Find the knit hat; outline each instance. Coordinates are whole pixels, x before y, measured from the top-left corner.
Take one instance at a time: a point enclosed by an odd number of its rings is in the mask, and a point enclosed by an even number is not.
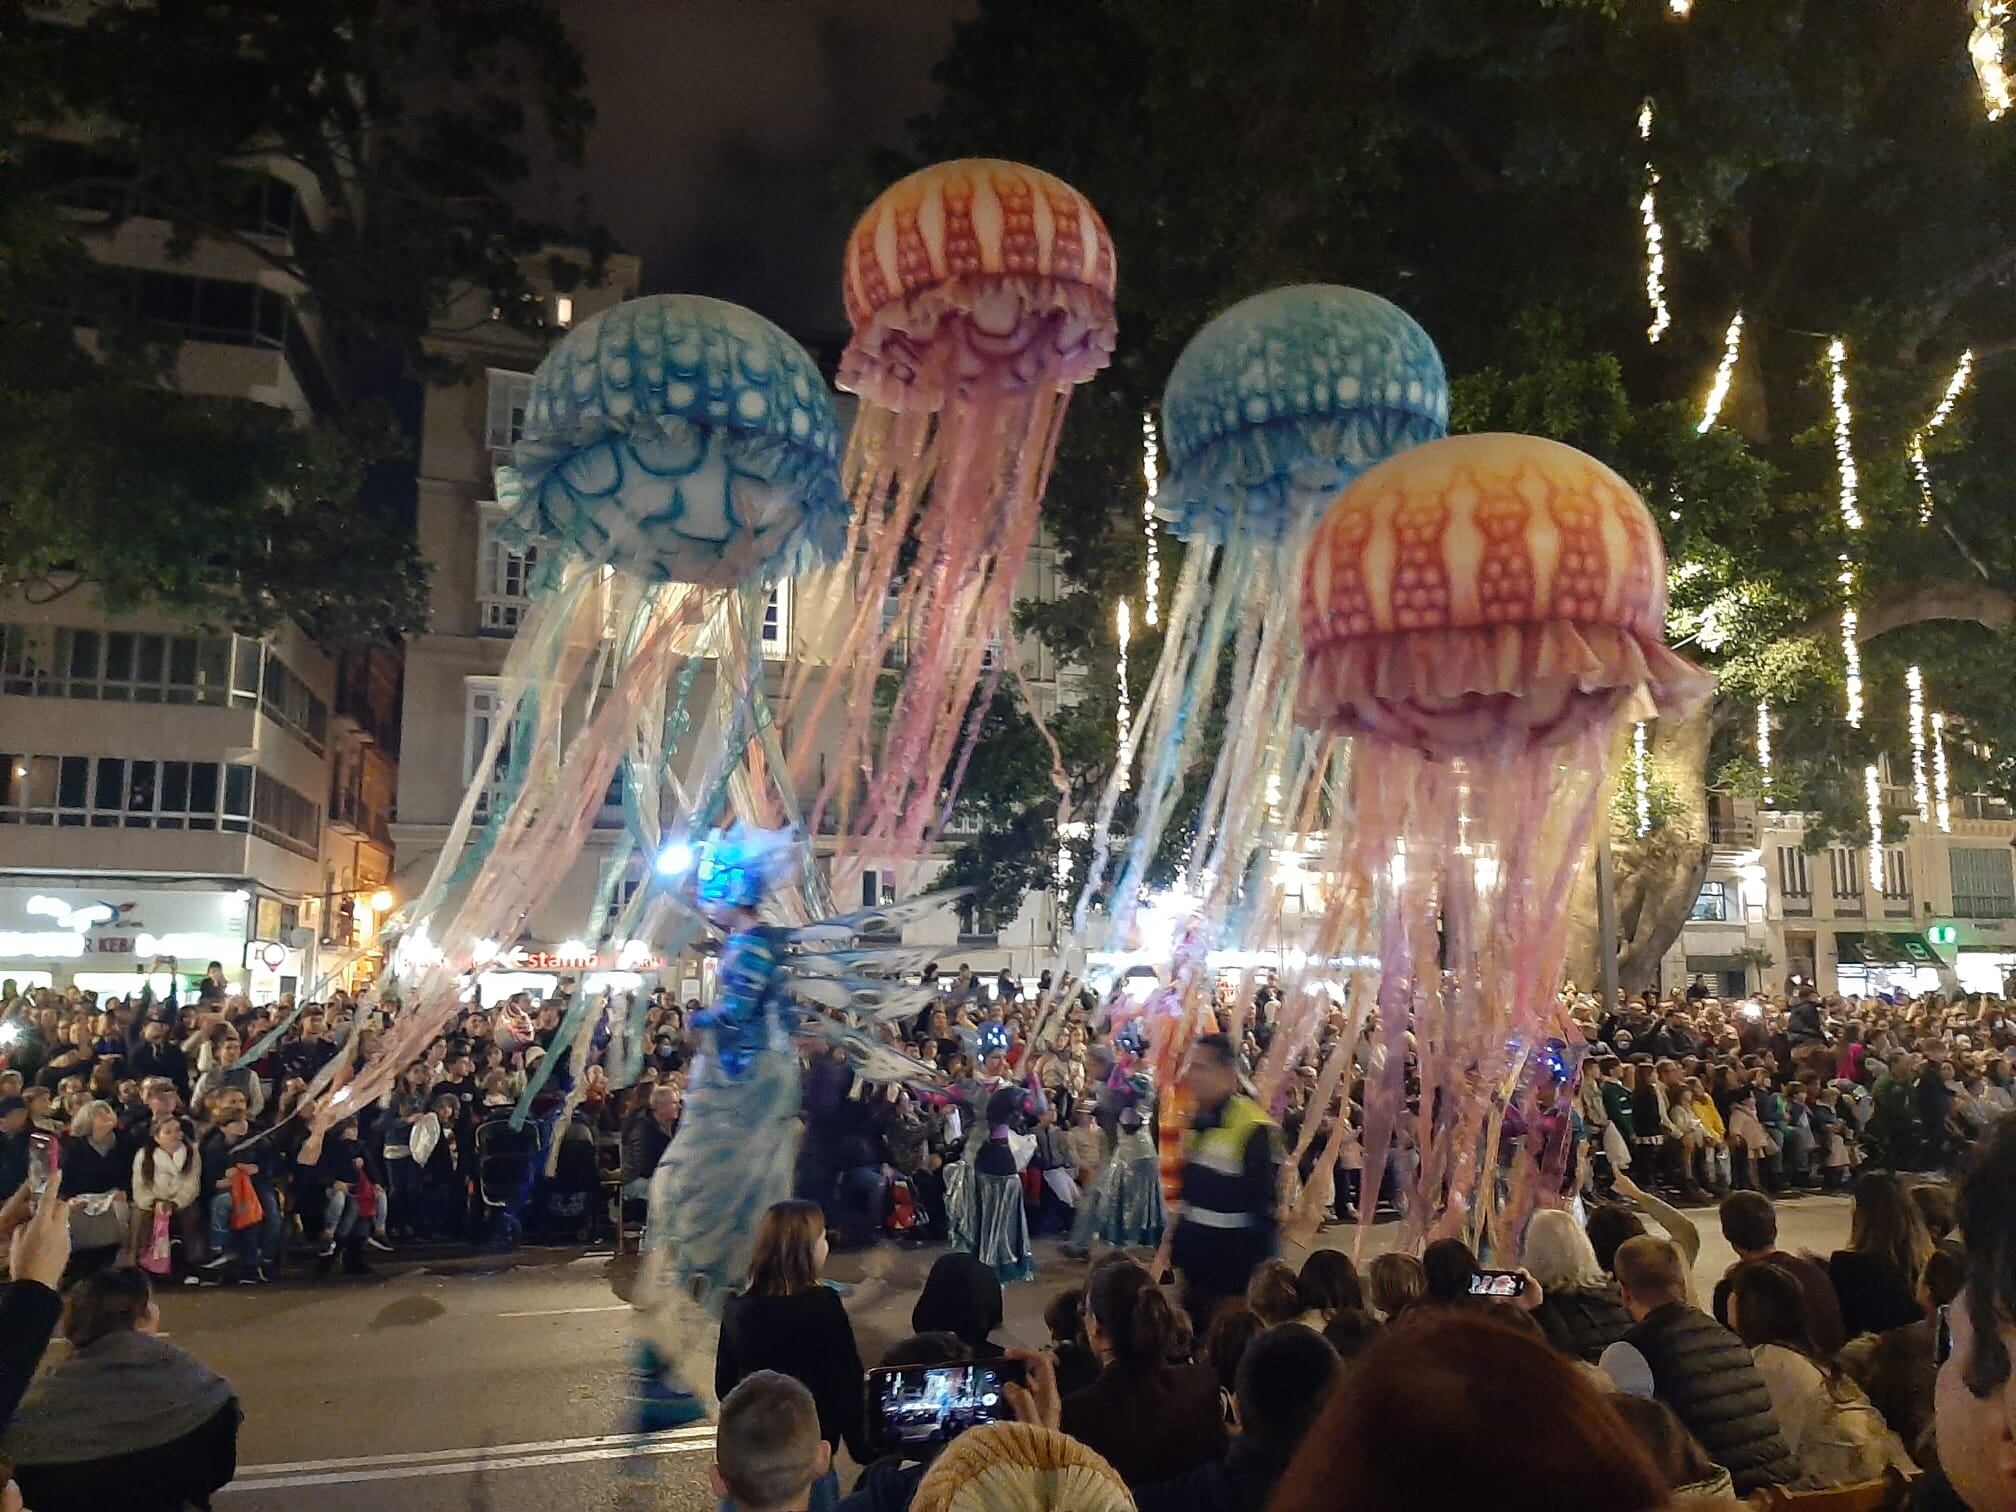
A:
[[[1017,1422],[1003,1422],[976,1428],[956,1438],[935,1460],[919,1484],[911,1503],[912,1512],[1134,1512],[1135,1504],[1120,1475],[1106,1460],[1073,1438],[1055,1430]]]

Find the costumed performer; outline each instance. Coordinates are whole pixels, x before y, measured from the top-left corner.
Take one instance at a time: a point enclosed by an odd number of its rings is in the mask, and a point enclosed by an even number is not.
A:
[[[1127,1080],[1133,1100],[1118,1113],[1118,1142],[1098,1177],[1080,1198],[1071,1236],[1071,1248],[1084,1254],[1097,1244],[1123,1248],[1134,1246],[1153,1248],[1161,1244],[1167,1221],[1158,1147],[1149,1122],[1155,1105],[1148,1075],[1139,1071]]]

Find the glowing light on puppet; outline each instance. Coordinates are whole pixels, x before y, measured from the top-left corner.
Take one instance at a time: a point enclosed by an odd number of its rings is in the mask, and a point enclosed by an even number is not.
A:
[[[1882,830],[1881,785],[1877,767],[1874,763],[1865,766],[1865,791],[1870,838],[1867,862],[1867,871],[1872,902],[1883,894],[1884,881]]]
[[[1967,49],[1975,70],[1988,120],[1995,121],[2008,111],[2013,99],[2011,82],[2004,65],[2005,24],[2010,14],[2009,0],[1971,0],[1973,24]]]
[[[1772,768],[1771,727],[1770,705],[1760,702],[1757,709],[1756,728],[1756,752],[1761,775],[1768,790]]]
[[[1945,716],[1936,710],[1931,716],[1934,810],[1937,826],[1941,832],[1951,833],[1951,812],[1949,796],[1949,777],[1944,742]]]
[[[1914,797],[1920,820],[1930,822],[1932,814],[1926,755],[1926,711],[1923,690],[1923,678],[1921,668],[1913,664],[1907,670],[1906,681],[1909,694],[1909,713]]]
[[[1913,433],[1909,449],[1910,459],[1921,496],[1920,523],[1930,523],[1934,505],[1929,468],[1924,452],[1924,439],[1943,425],[1970,381],[1974,355],[1970,349],[1963,352],[1938,405],[1923,426]]]
[[[1646,294],[1653,316],[1647,332],[1649,342],[1656,344],[1671,324],[1670,313],[1665,300],[1664,275],[1663,229],[1658,218],[1656,192],[1660,180],[1658,172],[1648,159],[1645,170],[1646,184],[1640,206],[1646,245]],[[1654,116],[1653,106],[1649,98],[1642,105],[1638,123],[1640,140],[1649,143]]]
[[[1684,19],[1690,15],[1693,5],[1693,0],[1669,0],[1669,10],[1672,15]]]
[[[1633,771],[1635,820],[1637,837],[1643,838],[1649,833],[1651,822],[1647,736],[1647,727],[1644,721],[1637,721],[1633,729]]]
[[[1128,671],[1128,649],[1131,636],[1131,612],[1129,602],[1122,599],[1117,606],[1115,620],[1118,643],[1117,676],[1117,719],[1119,763],[1123,784],[1126,780],[1132,757],[1132,715]]]
[[[1744,317],[1740,311],[1733,316],[1726,330],[1723,353],[1704,403],[1702,416],[1697,426],[1697,434],[1705,434],[1715,424],[1730,389],[1734,368],[1740,353]]]
[[[1155,508],[1159,486],[1158,435],[1152,412],[1143,411],[1143,458],[1142,463],[1145,492],[1142,512],[1147,546],[1144,600],[1144,618],[1146,625],[1152,628],[1159,624],[1159,584],[1160,572],[1158,530]]]

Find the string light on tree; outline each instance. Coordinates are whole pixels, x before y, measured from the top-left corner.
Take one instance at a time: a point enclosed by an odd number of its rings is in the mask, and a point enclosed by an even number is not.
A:
[[[1882,841],[1881,785],[1877,766],[1873,763],[1865,766],[1865,790],[1870,838],[1867,869],[1872,902],[1883,895],[1884,875]]]
[[[1634,812],[1637,837],[1643,838],[1649,833],[1651,822],[1647,728],[1645,722],[1639,721],[1633,727],[1633,758]]]
[[[1856,580],[1852,565],[1844,558],[1839,580],[1848,603],[1842,612],[1842,645],[1844,661],[1846,696],[1846,716],[1849,727],[1860,729],[1864,714],[1864,691],[1859,649],[1859,616],[1853,604]]]
[[[1909,451],[1912,466],[1921,494],[1920,523],[1930,523],[1934,505],[1929,469],[1924,452],[1924,439],[1943,425],[1969,384],[1973,362],[1972,349],[1963,352],[1937,407],[1925,423],[1912,435]]]
[[[1975,70],[1988,120],[1995,121],[2008,111],[2013,100],[2011,80],[2004,66],[2005,28],[2011,8],[2007,0],[1969,0],[1973,23],[1968,44],[1968,51]]]
[[[1656,194],[1660,176],[1648,157],[1645,169],[1646,183],[1640,206],[1646,245],[1646,295],[1654,316],[1647,332],[1649,342],[1656,344],[1671,324],[1670,313],[1665,301],[1664,276],[1663,229],[1658,217]],[[1649,144],[1654,118],[1653,105],[1649,98],[1642,103],[1638,124],[1640,140]]]
[[[1142,466],[1145,489],[1143,516],[1147,545],[1144,604],[1144,619],[1150,628],[1159,625],[1159,548],[1155,507],[1159,487],[1158,432],[1152,413],[1145,410],[1142,417],[1143,437],[1143,459]]]
[[[1949,797],[1948,770],[1944,742],[1945,716],[1936,710],[1930,716],[1932,748],[1934,811],[1937,826],[1941,832],[1951,833],[1951,813]]]
[[[1907,668],[1906,680],[1909,697],[1909,715],[1914,798],[1920,820],[1930,823],[1932,815],[1926,756],[1926,712],[1923,691],[1923,677],[1920,667],[1913,665]]]
[[[1767,791],[1765,801],[1769,802],[1768,791],[1772,768],[1770,705],[1760,702],[1757,709],[1756,730],[1756,753],[1761,776]]]
[[[1118,644],[1117,679],[1117,712],[1118,758],[1121,766],[1123,791],[1128,783],[1127,774],[1131,768],[1132,750],[1131,706],[1128,673],[1128,649],[1131,636],[1131,611],[1129,602],[1123,599],[1117,604],[1115,620]]]
[[[1702,416],[1697,426],[1697,434],[1706,434],[1715,423],[1727,397],[1733,377],[1733,370],[1740,354],[1744,315],[1739,311],[1734,315],[1725,332],[1724,349],[1703,407]]]

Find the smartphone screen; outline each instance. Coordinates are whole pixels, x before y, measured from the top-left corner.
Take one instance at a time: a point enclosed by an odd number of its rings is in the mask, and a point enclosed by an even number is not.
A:
[[[1517,1298],[1524,1290],[1525,1278],[1517,1271],[1481,1270],[1473,1276],[1469,1289],[1471,1295],[1499,1299]]]
[[[1020,1360],[1000,1359],[934,1366],[883,1367],[868,1371],[866,1381],[869,1435],[878,1453],[942,1444],[969,1428],[1012,1417],[1003,1387],[1007,1382],[1024,1383],[1027,1370]]]
[[[29,1150],[28,1181],[31,1192],[39,1196],[47,1187],[50,1177],[56,1165],[58,1146],[51,1135],[39,1131],[30,1135]]]

